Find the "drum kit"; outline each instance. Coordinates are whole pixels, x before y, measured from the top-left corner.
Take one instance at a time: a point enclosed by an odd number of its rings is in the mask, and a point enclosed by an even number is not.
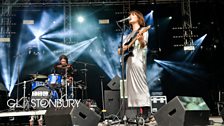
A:
[[[50,100],[48,99],[54,100],[59,98],[59,95],[57,91],[56,90],[57,86],[55,85],[60,85],[61,83],[61,76],[60,76],[56,74],[54,76],[51,74],[47,76],[46,75],[38,74],[30,74],[31,77],[33,81],[31,81],[31,93],[32,91],[30,98],[31,100],[36,99],[45,99]],[[44,109],[40,106],[36,106],[36,107],[32,109]],[[38,100],[33,100],[36,102],[38,102]],[[39,103],[34,103],[37,104]],[[44,102],[43,104],[45,104]],[[43,81],[44,80],[46,81]]]
[[[87,73],[88,69],[85,67],[88,65],[92,65],[92,64],[81,62],[77,62],[76,60],[76,63],[80,63],[84,64],[85,68],[80,70],[84,75],[84,80],[74,81],[73,79],[72,82],[68,79],[67,74],[67,68],[69,67],[66,67],[58,65],[57,68],[65,69],[65,74],[63,75],[55,73],[52,73],[48,75],[41,74],[35,73],[37,74],[30,74],[28,75],[32,78],[29,80],[24,81],[16,84],[14,85],[20,86],[18,85],[23,85],[23,96],[20,100],[21,100],[22,98],[23,102],[24,109],[27,109],[27,106],[25,106],[27,99],[30,99],[30,101],[33,99],[49,99],[53,100],[57,99],[61,99],[65,100],[70,99],[77,99],[77,89],[80,89],[81,91],[81,100],[84,101],[84,97],[87,97],[85,93],[83,93],[87,91]],[[26,89],[27,85],[30,85],[31,89],[28,91],[31,91],[30,95],[30,97],[27,97],[26,94]],[[71,94],[71,95],[68,96],[68,87]],[[41,108],[33,108],[36,109],[43,109]],[[18,96],[18,92],[17,90],[17,94]]]
[[[68,80],[65,77],[59,74],[49,74],[48,76],[39,74],[30,74],[32,78],[35,78],[35,81],[32,81],[31,86],[32,93],[31,98],[31,99],[36,98],[38,98],[36,92],[39,92],[40,95],[40,91],[47,92],[45,91],[49,92],[45,94],[48,94],[48,98],[55,99],[61,98],[62,99],[68,99],[67,88],[69,87],[65,86],[69,83],[65,82]],[[65,89],[65,92],[61,91],[64,89]],[[40,81],[43,80],[44,80],[45,78],[45,81]],[[73,95],[73,91],[72,89],[72,93]],[[73,98],[73,96],[69,98]],[[44,94],[43,92],[42,94]],[[72,85],[73,87],[73,84]]]

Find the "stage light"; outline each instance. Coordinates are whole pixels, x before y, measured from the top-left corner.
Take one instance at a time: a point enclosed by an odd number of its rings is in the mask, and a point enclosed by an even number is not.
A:
[[[201,46],[201,45],[207,35],[206,33],[205,35],[204,35],[193,42],[192,43],[191,45],[184,45],[182,44],[174,45],[174,47],[183,47],[184,49],[184,50],[182,49],[177,52],[173,55],[175,58],[180,59],[185,62],[192,62],[199,49],[203,49],[205,47]]]
[[[194,46],[194,50],[196,50],[196,52],[201,45],[203,41],[207,35],[206,33],[205,35],[204,35],[196,40],[194,41],[192,46]]]
[[[0,36],[0,43],[3,42],[10,42],[11,41],[10,38],[1,38]]]
[[[184,46],[184,51],[194,51],[195,49],[194,45],[188,45]]]
[[[36,34],[35,37],[35,39],[40,40],[41,38],[41,34]]]
[[[146,15],[144,17],[146,24],[151,25],[153,25],[154,24],[153,13],[155,11],[151,10],[150,13],[149,13]]]
[[[83,23],[84,21],[84,17],[80,16],[79,15],[77,19],[79,23]]]
[[[43,12],[41,16],[41,17],[40,21],[35,21],[35,24],[31,25],[23,25],[23,27],[21,29],[22,32],[20,34],[18,45],[15,56],[14,57],[14,62],[11,62],[12,70],[12,74],[10,77],[10,86],[8,86],[9,88],[10,94],[13,89],[18,79],[18,75],[20,75],[22,70],[23,70],[24,64],[26,62],[26,58],[29,53],[29,50],[26,51],[30,45],[35,45],[37,48],[38,59],[41,61],[43,61],[46,59],[52,61],[52,58],[48,58],[51,57],[55,58],[56,56],[52,52],[42,41],[42,36],[48,32],[50,30],[54,28],[54,27],[51,26],[57,26],[58,24],[58,22],[56,22],[60,19],[61,22],[61,16],[56,16],[60,18],[57,18],[58,20],[54,20],[55,22],[56,23],[52,24],[52,18],[47,12]],[[40,53],[43,49],[47,51],[47,55],[44,55]],[[33,71],[34,72],[35,72],[42,68],[40,68],[36,67],[32,69]],[[26,42],[24,45],[24,41]],[[26,39],[30,38],[29,39],[29,40]],[[48,65],[49,64],[45,65],[48,66]]]
[[[169,16],[170,21],[172,18],[172,16]]]
[[[30,25],[34,24],[34,20],[23,20],[23,24],[27,24]]]

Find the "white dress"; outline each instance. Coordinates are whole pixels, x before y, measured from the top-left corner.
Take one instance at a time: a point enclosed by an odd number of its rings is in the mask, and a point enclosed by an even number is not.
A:
[[[146,71],[147,46],[143,47],[145,48],[140,48],[140,44],[139,43],[137,39],[134,44],[133,54],[134,56],[129,56],[126,65],[126,71],[127,89],[128,103],[128,107],[138,107],[151,106],[149,90],[149,88],[147,84]],[[145,44],[147,45],[148,41],[148,31],[144,33],[143,32]],[[134,33],[133,32],[129,34],[126,40],[124,40],[124,42],[128,40]]]

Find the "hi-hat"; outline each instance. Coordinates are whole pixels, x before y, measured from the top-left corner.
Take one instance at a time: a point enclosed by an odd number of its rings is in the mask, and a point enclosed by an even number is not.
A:
[[[45,75],[39,74],[30,74],[33,78],[42,79],[49,78]]]

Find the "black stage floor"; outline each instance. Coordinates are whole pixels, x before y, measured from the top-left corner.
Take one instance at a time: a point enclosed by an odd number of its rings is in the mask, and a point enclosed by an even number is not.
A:
[[[1,112],[0,115],[0,126],[30,126],[29,124],[29,120],[31,116],[37,116],[37,117],[42,115],[44,116],[46,112],[46,110],[38,110],[34,111],[26,111],[8,112]],[[222,120],[221,116],[210,116],[209,119],[211,123],[212,124],[207,126],[224,126],[224,124],[222,124],[223,120]],[[106,126],[110,125],[117,126],[124,126],[124,124],[120,123],[114,123],[113,121],[103,120],[101,121],[99,121],[98,126]],[[145,125],[150,126],[157,126],[157,124],[155,120],[149,123],[145,123]],[[36,119],[33,126],[38,126],[38,123]],[[127,124],[131,126],[138,125],[131,123],[131,124]],[[45,123],[43,123],[43,126],[45,126]],[[60,121],[59,119],[58,121]],[[111,123],[113,124],[110,124]]]

